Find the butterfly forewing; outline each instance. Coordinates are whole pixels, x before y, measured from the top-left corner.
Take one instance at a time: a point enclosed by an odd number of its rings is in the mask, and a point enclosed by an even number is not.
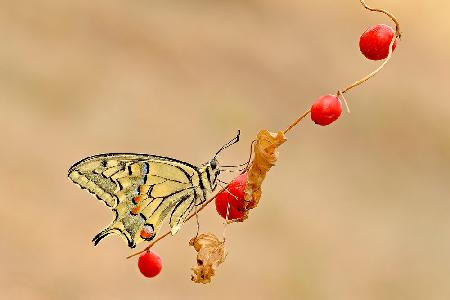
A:
[[[95,245],[104,237],[113,233],[118,234],[127,241],[129,246],[133,247],[141,241],[153,239],[160,228],[163,220],[170,214],[170,223],[173,235],[182,225],[197,201],[204,202],[204,190],[201,186],[199,170],[193,165],[169,158],[140,154],[103,154],[84,159],[70,168],[68,177],[75,183],[94,194],[115,212],[115,220],[94,238]]]

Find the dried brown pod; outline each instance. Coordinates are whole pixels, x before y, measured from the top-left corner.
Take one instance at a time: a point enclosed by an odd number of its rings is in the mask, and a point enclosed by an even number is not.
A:
[[[283,132],[273,133],[266,130],[261,130],[257,136],[254,148],[254,157],[248,172],[248,176],[245,193],[245,201],[244,206],[245,214],[241,221],[246,219],[248,215],[248,210],[255,208],[258,204],[261,197],[261,185],[267,173],[273,165],[274,166],[278,158],[278,153],[277,148],[287,140]]]
[[[197,252],[197,266],[192,268],[193,272],[191,280],[197,283],[201,283],[205,284],[211,282],[211,280],[214,275],[217,268],[220,264],[224,262],[227,254],[224,244],[225,242],[218,239],[214,234],[210,233],[205,233],[199,235],[195,237],[190,240],[189,245],[194,247]]]

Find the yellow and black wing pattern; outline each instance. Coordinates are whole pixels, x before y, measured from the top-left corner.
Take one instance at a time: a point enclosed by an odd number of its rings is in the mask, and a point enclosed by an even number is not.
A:
[[[128,244],[132,248],[144,240],[149,241],[155,237],[161,226],[164,219],[169,216],[169,223],[173,235],[177,232],[197,202],[205,201],[205,190],[202,184],[199,171],[197,167],[184,162],[169,158],[142,154],[112,154],[98,155],[86,158],[72,166],[69,170],[68,175],[71,180],[82,188],[86,189],[102,201],[115,212],[115,219],[110,225],[94,237],[93,241],[95,245],[106,236],[110,234],[120,235]]]

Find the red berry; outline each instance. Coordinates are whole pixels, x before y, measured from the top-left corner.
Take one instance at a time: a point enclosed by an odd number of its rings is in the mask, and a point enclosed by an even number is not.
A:
[[[333,122],[338,119],[341,114],[342,110],[342,103],[336,95],[324,95],[317,99],[313,104],[311,108],[311,119],[317,124],[323,126],[329,125]]]
[[[143,253],[139,256],[138,262],[138,266],[140,271],[145,277],[149,277],[149,278],[157,276],[161,271],[162,267],[162,260],[160,256],[156,253],[152,251],[147,251]]]
[[[360,50],[367,59],[374,60],[380,60],[384,59],[388,56],[389,52],[389,47],[391,42],[394,37],[395,32],[390,26],[382,24],[378,24],[373,26],[368,29],[361,35],[359,44]],[[397,41],[394,41],[393,48],[393,52],[396,47]]]
[[[229,210],[228,216],[228,220],[233,220],[242,218],[244,214],[244,201],[245,191],[247,180],[247,172],[237,177],[228,185],[227,190],[221,192],[216,196],[215,201],[216,209],[219,214],[226,220],[228,204],[230,205]]]

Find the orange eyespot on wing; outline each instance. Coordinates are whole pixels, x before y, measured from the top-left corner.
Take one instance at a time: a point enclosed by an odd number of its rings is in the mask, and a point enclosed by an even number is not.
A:
[[[132,201],[133,201],[134,204],[138,204],[142,199],[142,196],[135,196]]]
[[[151,240],[154,234],[154,230],[152,225],[146,224],[143,229],[142,229],[140,233],[140,237],[145,240]]]
[[[141,209],[142,208],[138,205],[134,207],[133,207],[131,211],[129,212],[133,215],[135,215],[139,214],[139,213]]]

